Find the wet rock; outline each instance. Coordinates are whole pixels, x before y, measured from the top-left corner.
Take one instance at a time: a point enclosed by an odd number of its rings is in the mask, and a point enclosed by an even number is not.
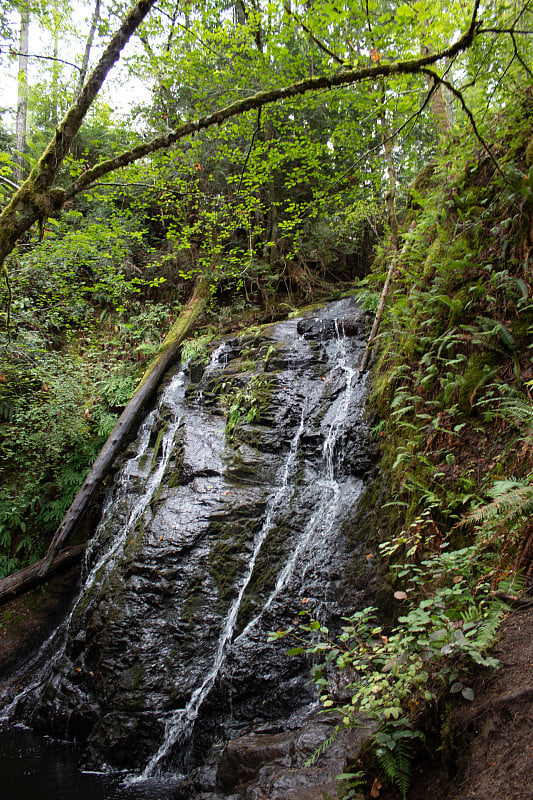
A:
[[[327,624],[334,623],[346,612],[342,578],[349,543],[343,531],[349,529],[373,454],[369,454],[363,409],[366,387],[355,368],[365,342],[359,334],[363,317],[351,300],[344,300],[300,321],[290,320],[268,327],[263,333],[222,343],[201,370],[173,375],[160,393],[159,404],[146,418],[117,475],[89,556],[85,585],[57,647],[66,656],[45,666],[41,683],[47,688],[29,693],[25,700],[25,718],[48,721],[68,735],[67,720],[79,718],[77,735],[87,738],[87,764],[130,769],[188,773],[180,798],[223,791],[224,797],[313,798],[341,769],[334,745],[329,760],[307,769],[302,766],[326,730],[315,721],[300,732],[279,722],[315,698],[309,679],[309,663],[304,657],[287,657],[285,642],[268,643],[268,632],[289,627],[302,608],[302,601]],[[245,392],[264,367],[268,370],[268,396],[254,418],[254,396]],[[236,741],[226,748],[219,768],[205,761],[215,742]],[[226,435],[224,411],[237,415],[231,438]],[[262,723],[274,726],[268,731],[257,727]]]
[[[230,790],[241,784],[248,783],[257,776],[260,769],[266,764],[274,764],[290,767],[294,760],[294,753],[295,745],[293,733],[269,734],[252,734],[228,743],[224,751],[218,768],[217,783],[221,790],[225,792]]]
[[[216,800],[237,797],[241,800],[323,800],[324,796],[336,797],[340,784],[336,776],[346,770],[349,762],[355,758],[361,745],[371,733],[370,727],[362,724],[360,728],[344,730],[338,733],[331,745],[310,765],[305,765],[332,734],[336,720],[323,722],[313,717],[296,729],[275,734],[253,733],[231,741],[225,748],[220,761],[217,779],[216,792],[202,795],[205,800]]]
[[[306,318],[298,320],[297,329],[298,333],[306,339],[325,340],[340,336],[353,337],[365,335],[366,327],[366,319],[364,313],[358,309],[358,312],[350,316],[334,318],[326,318],[322,317],[314,318]]]
[[[84,760],[86,767],[101,766],[101,750],[106,752],[106,763],[111,767],[128,767],[132,769],[145,761],[153,748],[156,739],[162,735],[163,727],[160,723],[155,723],[152,717],[148,715],[133,715],[121,712],[115,712],[106,715],[96,724],[88,740]]]
[[[349,337],[360,336],[364,336],[366,332],[366,317],[362,314],[359,315],[342,319],[339,323],[339,329],[342,335]]]

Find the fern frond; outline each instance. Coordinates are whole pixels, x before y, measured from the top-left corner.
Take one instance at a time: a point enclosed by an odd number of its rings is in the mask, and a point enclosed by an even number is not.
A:
[[[485,651],[495,642],[496,636],[498,630],[505,611],[505,606],[501,603],[493,603],[487,616],[483,623],[478,630],[475,643],[481,652]]]
[[[400,791],[404,800],[405,800],[410,783],[411,775],[411,765],[412,753],[411,740],[407,738],[400,738],[395,740],[395,746],[392,750],[388,747],[377,747],[376,754],[380,765],[384,770],[387,777]]]
[[[474,524],[482,524],[497,519],[501,523],[509,524],[533,512],[533,485],[529,484],[530,475],[527,480],[522,481],[511,479],[503,481],[496,481],[489,493],[494,499],[490,502],[472,511],[457,523],[458,527]]]
[[[335,726],[333,733],[326,739],[320,745],[308,759],[304,762],[304,766],[307,767],[313,766],[316,761],[332,744],[335,740],[340,730],[340,726]]]
[[[517,398],[516,398],[503,401],[500,407],[500,415],[506,418],[508,421],[516,423],[525,423],[529,426],[533,427],[533,405],[527,401]]]

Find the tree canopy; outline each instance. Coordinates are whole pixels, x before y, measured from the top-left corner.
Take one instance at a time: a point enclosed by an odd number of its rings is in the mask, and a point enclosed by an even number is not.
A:
[[[261,168],[269,170],[269,180],[305,183],[311,172],[328,172],[335,181],[346,183],[338,173],[344,170],[352,183],[365,185],[360,173],[372,165],[372,153],[379,149],[381,139],[394,139],[402,169],[409,175],[420,160],[420,139],[435,140],[435,128],[449,130],[465,115],[475,134],[491,152],[482,123],[487,106],[507,103],[518,83],[532,76],[528,64],[529,3],[498,3],[480,10],[480,3],[368,3],[364,4],[319,2],[311,4],[268,3],[202,4],[159,3],[141,0],[125,16],[113,35],[109,33],[117,8],[102,9],[96,3],[84,50],[74,57],[80,65],[71,71],[69,92],[73,101],[21,188],[14,193],[0,216],[0,257],[3,261],[21,235],[36,222],[59,212],[64,203],[116,171],[153,157],[160,151],[171,151],[174,161],[185,156],[174,148],[178,142],[196,136],[195,151],[203,171],[207,155],[224,186],[209,186],[216,195],[231,182],[252,197],[251,182],[264,183]],[[133,146],[91,159],[77,175],[63,165],[108,75],[129,40],[135,37],[139,46],[125,56],[128,73],[151,81],[153,103],[133,109],[139,123]],[[105,47],[80,93],[75,95],[96,28]],[[57,57],[52,56],[51,90],[57,96]],[[47,20],[57,50],[58,24]],[[69,7],[56,6],[56,13],[68,16]],[[424,114],[432,103],[434,120]],[[223,171],[223,160],[231,165]]]

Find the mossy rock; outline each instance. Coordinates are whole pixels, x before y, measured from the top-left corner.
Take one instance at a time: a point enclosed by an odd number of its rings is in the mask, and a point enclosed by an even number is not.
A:
[[[219,602],[224,608],[234,597],[236,593],[236,577],[241,574],[246,564],[247,545],[252,541],[257,523],[253,524],[253,520],[241,519],[228,523],[213,523],[210,528],[211,534],[215,537],[215,541],[209,553],[208,562],[209,573],[217,586]]]

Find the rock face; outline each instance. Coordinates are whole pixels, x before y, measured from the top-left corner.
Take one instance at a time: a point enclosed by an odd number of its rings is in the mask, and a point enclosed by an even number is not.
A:
[[[111,488],[87,559],[84,588],[53,645],[56,653],[43,668],[38,687],[29,689],[18,703],[19,712],[37,728],[85,742],[85,765],[133,770],[144,779],[162,773],[183,774],[182,798],[209,791],[211,796],[279,799],[300,796],[272,783],[281,769],[290,773],[319,742],[328,724],[308,721],[303,729],[288,730],[288,717],[315,700],[306,659],[285,656],[286,642],[268,643],[267,632],[289,627],[303,608],[330,625],[353,608],[353,599],[343,597],[343,565],[346,560],[345,529],[354,515],[364,476],[371,465],[363,411],[365,387],[355,367],[365,341],[362,314],[350,300],[332,304],[309,318],[276,324],[219,345],[207,364],[195,363],[167,378],[156,409],[148,415]],[[217,769],[213,765],[213,744],[230,739],[240,742],[228,746]],[[269,727],[267,733],[249,733],[260,725]],[[257,778],[263,789],[251,787]]]
[[[332,736],[336,720],[319,719],[313,715],[292,730],[286,730],[280,733],[253,733],[229,742],[222,753],[217,770],[216,784],[218,792],[198,794],[198,800],[216,800],[220,798],[237,797],[243,800],[259,800],[264,797],[270,800],[323,800],[324,796],[336,797],[341,785],[336,777],[347,769],[347,753],[356,753],[362,742],[369,734],[369,728],[363,724],[360,728],[342,730],[321,756],[311,763],[314,755],[324,742]]]

